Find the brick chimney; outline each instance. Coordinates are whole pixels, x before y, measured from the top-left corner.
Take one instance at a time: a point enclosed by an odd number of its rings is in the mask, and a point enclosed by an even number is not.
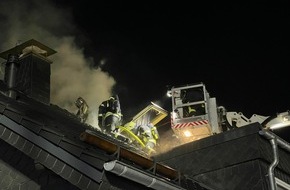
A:
[[[47,57],[57,52],[35,40],[31,39],[13,48],[1,53],[0,57],[7,60],[5,71],[4,82],[7,86],[8,90],[7,95],[12,98],[16,98],[18,90],[24,94],[29,97],[46,104],[50,104],[50,81],[51,67],[52,61]]]

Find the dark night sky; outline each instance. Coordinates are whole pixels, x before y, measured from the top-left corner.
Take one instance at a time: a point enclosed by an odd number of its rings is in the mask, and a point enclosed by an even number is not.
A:
[[[288,73],[290,55],[289,40],[290,8],[288,0],[281,0],[269,2],[260,1],[238,2],[190,2],[186,3],[146,1],[142,2],[100,1],[90,1],[86,0],[78,1],[51,0],[45,1],[30,0],[26,2],[18,0],[0,1],[1,47],[2,51],[9,48],[19,40],[26,40],[34,38],[58,50],[52,72],[51,83],[54,98],[53,103],[66,107],[68,102],[71,107],[76,95],[85,96],[91,107],[96,108],[103,98],[107,98],[112,85],[111,77],[116,81],[115,92],[119,94],[123,115],[128,118],[133,116],[146,106],[152,101],[170,111],[170,99],[164,99],[168,85],[175,86],[204,82],[211,97],[216,97],[219,106],[223,106],[229,111],[243,112],[248,118],[253,114],[268,116],[289,110],[290,104],[290,95]],[[83,52],[86,58],[93,58],[93,62],[84,61]],[[73,35],[73,40],[67,39]],[[64,74],[69,70],[70,75]]]
[[[247,117],[253,114],[270,115],[288,110],[290,106],[289,95],[290,95],[288,74],[289,52],[289,2],[285,0],[266,3],[253,1],[249,2],[237,3],[206,2],[198,4],[164,3],[151,3],[147,1],[142,3],[114,3],[110,1],[98,1],[94,4],[87,1],[79,1],[75,3],[62,3],[62,6],[68,7],[72,6],[74,18],[82,35],[77,39],[79,44],[85,47],[85,51],[88,55],[92,55],[96,60],[106,58],[106,63],[102,68],[116,78],[118,84],[116,88],[121,100],[124,112],[126,112],[126,107],[139,106],[145,102],[160,100],[166,91],[166,85],[177,85],[190,84],[198,82],[204,82],[210,95],[217,98],[218,104],[224,106],[230,111],[243,112]]]

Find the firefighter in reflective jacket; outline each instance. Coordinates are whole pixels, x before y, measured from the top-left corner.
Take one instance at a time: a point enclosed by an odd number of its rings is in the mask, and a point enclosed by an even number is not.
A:
[[[198,103],[204,100],[204,94],[202,89],[200,88],[196,89],[184,90],[181,92],[182,102],[184,104],[193,103],[197,103],[195,104],[183,107],[183,117],[189,117],[203,115],[205,114],[205,107],[204,103]]]
[[[99,105],[98,118],[98,122],[100,127],[103,132],[110,134],[114,134],[117,132],[118,128],[115,127],[121,125],[122,121],[122,117],[119,99],[118,96],[119,95],[113,95],[107,100],[102,102],[100,106]]]
[[[82,97],[78,97],[78,98],[75,102],[76,107],[77,105],[78,110],[76,114],[77,116],[81,121],[81,122],[85,122],[87,119],[89,112],[89,107],[86,102]]]
[[[146,147],[147,151],[149,155],[154,152],[155,152],[154,148],[157,144],[157,140],[159,139],[159,134],[156,127],[151,123],[150,123],[146,125],[139,125],[137,128],[137,135],[144,143]]]

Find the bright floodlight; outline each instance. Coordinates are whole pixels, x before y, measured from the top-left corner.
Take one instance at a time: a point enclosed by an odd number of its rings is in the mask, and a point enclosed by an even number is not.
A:
[[[184,135],[185,137],[189,137],[192,136],[191,132],[187,130],[185,132],[184,130]]]

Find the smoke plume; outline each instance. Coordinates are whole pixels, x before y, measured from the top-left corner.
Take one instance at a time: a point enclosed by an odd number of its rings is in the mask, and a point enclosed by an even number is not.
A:
[[[111,95],[112,89],[116,82],[114,78],[107,73],[102,71],[101,68],[93,69],[89,65],[96,65],[92,57],[86,57],[84,54],[84,49],[78,46],[75,41],[75,37],[78,31],[74,24],[71,13],[69,8],[64,10],[47,1],[28,0],[26,1],[14,0],[0,1],[0,23],[1,29],[0,42],[0,51],[3,52],[29,40],[34,39],[57,51],[57,53],[47,58],[53,61],[51,68],[51,103],[56,105],[73,113],[76,113],[77,109],[74,103],[76,99],[80,96],[86,100],[90,108],[90,114],[87,122],[97,128],[97,113],[99,104]],[[3,68],[0,76],[3,78]]]

